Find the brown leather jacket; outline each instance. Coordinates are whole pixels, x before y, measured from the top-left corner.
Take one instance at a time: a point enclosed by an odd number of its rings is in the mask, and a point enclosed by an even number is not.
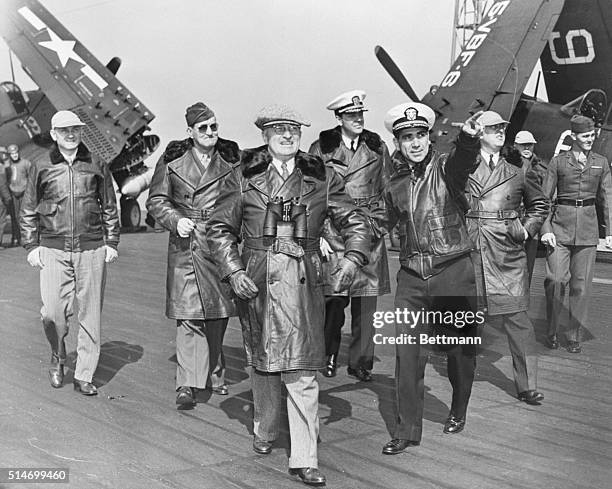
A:
[[[443,270],[446,262],[469,253],[474,247],[468,236],[464,214],[467,206],[464,191],[469,174],[477,168],[477,158],[479,150],[479,140],[461,133],[457,140],[455,149],[449,155],[441,154],[431,147],[426,159],[420,165],[413,165],[397,151],[393,154],[395,171],[384,193],[387,212],[387,221],[386,225],[389,230],[399,221],[400,247],[400,262],[402,266],[416,273],[422,278],[426,279]]]
[[[91,155],[85,146],[80,145],[72,166],[66,162],[56,146],[46,155],[32,164],[22,204],[20,222],[23,246],[28,250],[41,246],[69,251],[82,251],[97,248],[105,244],[116,248],[119,242],[119,222],[114,190],[108,165]]]

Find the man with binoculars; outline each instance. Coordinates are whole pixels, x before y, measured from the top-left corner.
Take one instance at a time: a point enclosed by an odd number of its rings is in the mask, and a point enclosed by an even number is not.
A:
[[[302,125],[311,125],[294,110],[283,105],[263,108],[254,123],[261,129],[265,146],[243,151],[240,165],[226,181],[209,222],[207,239],[222,278],[229,281],[238,299],[236,303],[241,322],[248,366],[252,367],[251,374],[254,405],[254,452],[264,455],[271,452],[273,442],[278,436],[282,381],[287,389],[287,406],[291,442],[290,471],[308,485],[323,485],[326,479],[318,470],[317,444],[318,430],[318,385],[315,372],[324,366],[324,320],[325,306],[319,240],[325,219],[328,215],[345,240],[345,254],[334,275],[336,291],[347,290],[360,266],[367,265],[371,240],[370,227],[363,212],[345,192],[342,180],[318,158],[299,151]],[[242,257],[238,251],[239,235],[243,244]]]

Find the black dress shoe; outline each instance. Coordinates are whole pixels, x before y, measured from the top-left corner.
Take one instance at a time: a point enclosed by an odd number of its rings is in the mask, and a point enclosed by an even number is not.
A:
[[[177,391],[176,404],[182,406],[194,406],[196,403],[193,391],[190,387],[186,386],[181,386]]]
[[[49,378],[51,386],[55,388],[61,388],[63,385],[64,376],[64,372],[63,365],[57,364],[52,367],[49,371]]]
[[[450,414],[445,423],[443,430],[444,433],[450,434],[459,433],[464,429],[465,425],[465,418],[456,417],[454,414]]]
[[[518,394],[518,399],[521,401],[531,405],[540,405],[542,400],[544,399],[544,395],[540,393],[536,390],[528,390],[522,392]]]
[[[558,339],[555,334],[546,338],[545,343],[546,346],[550,349],[558,349],[560,345]]]
[[[326,481],[325,477],[317,468],[309,467],[307,468],[290,468],[288,472],[292,475],[297,475],[301,479],[304,484],[311,485],[320,486],[325,485]]]
[[[372,380],[371,373],[363,367],[359,367],[355,369],[348,367],[347,370],[348,375],[355,377],[361,381],[368,382]]]
[[[262,439],[257,436],[254,436],[253,443],[253,451],[258,454],[265,455],[270,454],[272,450],[272,446],[271,442],[266,441]]]
[[[413,446],[417,446],[421,443],[418,441],[403,439],[393,439],[383,446],[382,453],[386,455],[393,455],[398,454],[402,452],[407,448]]]
[[[90,382],[82,381],[74,378],[73,382],[74,390],[84,395],[89,396],[94,396],[98,394],[97,387]]]
[[[566,349],[569,353],[580,353],[582,349],[578,341],[568,341],[568,343]]]
[[[218,395],[228,395],[229,392],[226,384],[224,384],[222,385],[217,387],[213,387],[212,390],[212,392]]]
[[[326,377],[335,377],[336,375],[337,364],[336,359],[336,355],[329,355],[327,363],[325,368],[322,374]]]

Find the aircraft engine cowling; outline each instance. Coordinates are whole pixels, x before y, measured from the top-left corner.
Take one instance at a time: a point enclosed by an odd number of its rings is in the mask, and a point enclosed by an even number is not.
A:
[[[136,198],[145,190],[149,188],[153,176],[154,170],[153,168],[148,168],[145,172],[127,177],[122,183],[120,190],[121,194],[127,197]]]

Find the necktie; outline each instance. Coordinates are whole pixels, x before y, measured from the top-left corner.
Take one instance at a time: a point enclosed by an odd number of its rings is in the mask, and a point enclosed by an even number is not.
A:
[[[355,152],[356,150],[356,144],[355,140],[352,140],[351,143],[351,148],[350,146],[351,151]]]
[[[281,167],[281,174],[283,179],[285,180],[288,178],[289,174],[286,162],[282,162]]]
[[[492,172],[494,171],[495,167],[494,158],[492,154],[491,153],[489,162],[488,164],[491,171]]]

